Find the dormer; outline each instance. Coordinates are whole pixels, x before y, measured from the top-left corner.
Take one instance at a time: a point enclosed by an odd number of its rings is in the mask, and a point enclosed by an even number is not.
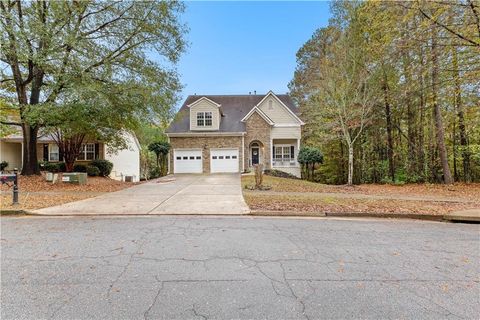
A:
[[[217,131],[219,130],[221,114],[221,105],[205,97],[202,97],[188,105],[190,112],[190,131]]]

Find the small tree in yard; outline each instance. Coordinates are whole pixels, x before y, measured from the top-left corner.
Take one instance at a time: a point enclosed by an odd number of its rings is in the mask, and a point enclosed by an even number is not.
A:
[[[261,164],[256,164],[258,165],[254,165],[255,183],[255,189],[262,189],[263,187],[263,165]]]
[[[162,142],[158,141],[160,142],[154,142],[150,144],[149,143],[148,150],[149,150],[155,153],[156,157],[156,163],[160,170],[162,176],[166,175],[167,171],[168,155],[169,152],[171,147],[169,143],[167,142]]]
[[[312,147],[302,147],[299,152],[298,157],[298,161],[302,167],[302,172],[303,178],[309,180],[313,180],[315,168],[317,164],[323,164],[323,155],[319,149]]]

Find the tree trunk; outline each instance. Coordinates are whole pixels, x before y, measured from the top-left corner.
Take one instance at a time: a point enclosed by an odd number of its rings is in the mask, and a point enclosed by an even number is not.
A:
[[[433,27],[432,35],[431,56],[432,70],[431,74],[432,88],[432,95],[434,114],[436,137],[443,173],[443,182],[447,184],[453,183],[453,180],[449,166],[447,152],[445,142],[443,122],[441,112],[440,106],[438,102],[438,98],[437,91],[439,67],[438,64],[438,48],[436,43],[437,39],[436,29],[437,28]]]
[[[353,177],[354,155],[354,151],[353,146],[354,145],[350,144],[348,146],[349,155],[348,153],[348,180],[347,184],[349,185],[353,185]]]
[[[37,141],[38,127],[33,127],[25,123],[22,124],[23,140],[23,153],[22,168],[21,175],[40,175],[40,170],[38,165],[37,152]]]
[[[393,155],[393,151],[394,147],[393,145],[392,130],[392,126],[391,107],[389,101],[388,94],[389,86],[388,88],[387,77],[384,73],[383,86],[384,95],[385,113],[386,118],[387,140],[388,147],[387,151],[387,155],[389,164],[389,173],[391,181],[395,183],[395,171]]]
[[[452,47],[452,62],[454,71],[455,87],[455,96],[454,94],[455,107],[458,119],[458,126],[460,138],[460,144],[462,152],[463,172],[463,178],[464,182],[471,182],[470,163],[470,152],[468,146],[468,139],[465,124],[463,107],[462,103],[461,90],[460,77],[458,67],[458,60],[457,49],[454,47]]]

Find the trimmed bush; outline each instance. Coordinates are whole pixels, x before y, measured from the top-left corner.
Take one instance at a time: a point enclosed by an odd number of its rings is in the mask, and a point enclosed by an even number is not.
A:
[[[264,174],[270,176],[285,178],[294,179],[299,179],[299,178],[289,173],[282,171],[274,169],[273,170],[267,169],[268,170],[264,170]]]
[[[63,162],[43,162],[40,166],[41,170],[43,170],[49,172],[56,173],[61,172],[65,172],[66,170],[65,163]]]
[[[87,172],[87,166],[83,164],[75,164],[73,168],[73,171],[76,172],[81,172],[83,173]]]
[[[87,167],[86,165],[86,172],[88,176],[99,176],[100,174],[100,169],[97,167],[92,165],[88,165]]]
[[[108,177],[110,174],[113,168],[113,163],[107,160],[96,159],[96,160],[91,161],[90,166],[94,166],[98,168],[100,172],[99,175],[104,177]]]
[[[4,161],[3,160],[0,164],[0,171],[2,171],[6,168],[8,167],[8,162]]]

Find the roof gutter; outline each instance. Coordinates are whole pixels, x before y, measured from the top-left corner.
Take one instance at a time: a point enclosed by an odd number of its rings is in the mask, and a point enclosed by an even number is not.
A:
[[[206,137],[225,136],[243,136],[247,133],[245,132],[183,132],[181,133],[167,133],[165,134],[169,137]]]

